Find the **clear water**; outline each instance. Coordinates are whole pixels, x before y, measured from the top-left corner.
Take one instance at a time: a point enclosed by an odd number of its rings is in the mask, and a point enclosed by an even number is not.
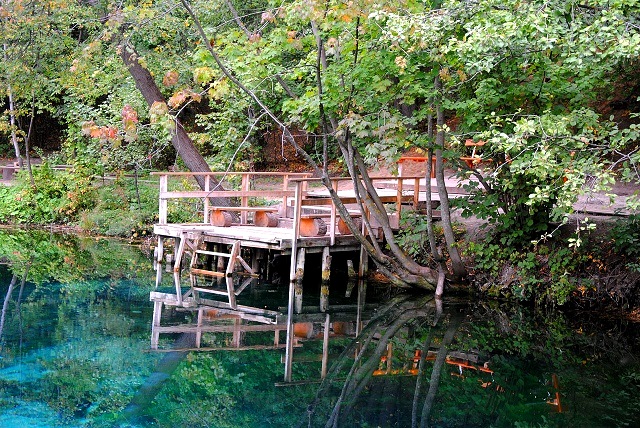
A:
[[[165,352],[177,346],[193,347],[191,334],[161,334],[159,352],[149,350],[153,305],[149,300],[155,278],[148,251],[125,243],[49,234],[0,231],[0,329],[0,427],[110,427],[114,426],[201,427],[288,427],[292,426],[409,427],[423,422],[440,427],[599,427],[640,426],[640,333],[637,325],[624,320],[549,311],[543,313],[504,303],[445,300],[440,308],[432,299],[417,296],[391,297],[362,313],[363,328],[356,340],[342,333],[355,333],[356,312],[332,315],[326,376],[321,380],[324,316],[309,315],[311,332],[302,332],[293,353],[292,383],[284,384],[283,348],[268,349],[274,342],[274,332],[203,332],[201,345],[214,351]],[[252,287],[240,295],[239,304],[275,309],[286,305],[286,286],[264,284]],[[195,323],[196,313],[164,309],[162,325]],[[332,283],[331,304],[356,304],[358,288],[346,299],[345,284]],[[235,317],[209,312],[205,325],[233,326]],[[317,304],[319,287],[305,283],[305,306]],[[368,285],[368,297],[382,291]]]

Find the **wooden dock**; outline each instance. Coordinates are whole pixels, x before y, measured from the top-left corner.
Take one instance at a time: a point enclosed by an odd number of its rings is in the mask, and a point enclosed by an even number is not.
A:
[[[362,251],[360,243],[349,231],[339,217],[333,202],[318,180],[301,173],[168,173],[159,173],[159,222],[153,227],[157,238],[156,261],[160,266],[165,259],[165,241],[174,240],[173,252],[169,257],[173,264],[173,272],[178,302],[190,295],[182,292],[182,273],[189,268],[190,288],[194,288],[202,276],[217,277],[229,275],[238,269],[248,276],[255,276],[266,270],[265,265],[273,254],[291,256],[291,280],[300,284],[304,273],[304,258],[306,253],[323,253],[326,264],[323,268],[328,273],[331,253]],[[420,191],[420,177],[377,177],[373,179],[382,184],[378,192],[381,200],[390,206],[389,216],[392,224],[397,225],[402,210],[417,209],[424,200],[424,192]],[[168,221],[172,203],[186,203],[200,213],[200,222],[172,223]],[[348,207],[352,217],[357,218],[368,214],[358,211],[353,190],[338,190],[342,202]],[[367,257],[362,253],[358,265],[358,277],[366,276]],[[195,188],[194,178],[204,178],[204,190],[185,190],[185,186]],[[229,200],[231,206],[212,206],[212,198]],[[336,178],[331,182],[335,189],[339,189],[348,178]],[[160,284],[163,269],[158,269],[156,285]],[[382,240],[381,234],[367,238]],[[395,189],[388,188],[395,182]]]
[[[320,181],[302,173],[237,173],[233,172],[197,173],[159,172],[159,221],[154,227],[157,243],[154,261],[156,268],[156,289],[161,285],[164,262],[170,263],[175,293],[152,292],[150,297],[154,304],[152,348],[158,348],[158,334],[173,331],[161,326],[162,306],[171,306],[198,312],[198,316],[210,309],[236,311],[265,320],[278,317],[271,313],[256,314],[254,310],[238,304],[236,298],[246,287],[247,282],[232,281],[233,277],[268,278],[272,258],[284,256],[290,259],[289,292],[286,321],[286,352],[285,381],[291,379],[291,363],[294,341],[293,331],[294,316],[302,315],[302,281],[304,277],[306,254],[320,252],[322,263],[321,294],[318,308],[319,314],[329,314],[329,282],[332,255],[338,252],[352,252],[354,256],[351,280],[363,279],[367,274],[368,258],[360,243],[341,222],[335,206],[326,189],[320,186]],[[389,207],[389,221],[397,226],[403,209],[418,210],[425,200],[421,176],[405,177],[374,177],[374,182],[380,183],[379,197]],[[357,209],[355,194],[343,185],[351,178],[334,178],[331,183],[354,219],[368,215]],[[187,223],[170,223],[169,218],[183,214],[181,210],[193,212],[199,217]],[[382,241],[382,233],[366,238]],[[207,331],[196,324],[194,332]],[[276,336],[283,326],[277,321]],[[229,201],[228,206],[220,206],[220,200]],[[203,190],[196,182],[204,183]]]

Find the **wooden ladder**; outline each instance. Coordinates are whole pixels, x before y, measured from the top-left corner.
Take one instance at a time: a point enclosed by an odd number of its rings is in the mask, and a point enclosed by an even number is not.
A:
[[[191,289],[196,300],[199,292],[228,296],[230,308],[237,309],[236,296],[242,292],[250,282],[251,278],[257,278],[258,276],[240,255],[241,246],[240,241],[235,241],[231,249],[230,253],[202,250],[196,248],[191,259],[190,270],[190,275]],[[226,270],[223,272],[198,268],[197,265],[199,255],[228,258]],[[197,277],[226,278],[226,291],[198,285]],[[236,266],[236,262],[240,264],[244,270],[241,274],[249,277],[249,281],[245,281],[237,290],[235,288],[232,276]]]

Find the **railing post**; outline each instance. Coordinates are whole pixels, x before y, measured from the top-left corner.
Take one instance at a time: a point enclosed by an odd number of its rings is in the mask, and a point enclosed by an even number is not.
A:
[[[167,223],[168,200],[165,198],[165,194],[168,190],[168,175],[164,174],[160,175],[159,184],[159,224],[164,225],[168,224]]]
[[[282,218],[287,216],[287,203],[288,199],[286,195],[287,190],[288,192],[289,182],[289,174],[285,174],[283,177],[283,188],[282,188],[285,193],[283,196],[282,201],[282,206],[279,214]]]
[[[397,205],[396,209],[398,217],[398,224],[399,224],[401,213],[402,207],[403,185],[403,181],[402,177],[398,177],[397,180],[397,201],[396,205]]]
[[[204,216],[203,214],[204,223],[207,224],[210,222],[209,217],[210,214],[209,205],[210,207],[208,194],[210,191],[210,175],[205,175],[205,189],[204,189],[207,193],[207,197],[206,195],[203,202],[204,210]]]
[[[330,219],[330,246],[335,246],[335,240],[336,218],[336,207],[334,202],[332,200],[331,204]],[[338,193],[338,180],[332,180],[332,188]]]
[[[241,187],[243,192],[246,192],[250,190],[250,173],[242,173],[242,182]],[[240,211],[241,224],[247,224],[247,219],[248,213],[245,211]],[[248,207],[248,196],[241,196],[241,207]]]

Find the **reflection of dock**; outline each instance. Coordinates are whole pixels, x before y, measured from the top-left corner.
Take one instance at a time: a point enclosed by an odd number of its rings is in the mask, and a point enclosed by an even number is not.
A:
[[[169,349],[166,351],[213,351],[222,350],[226,351],[271,350],[286,349],[282,359],[285,366],[285,381],[291,381],[291,367],[295,360],[293,355],[294,349],[301,348],[304,341],[322,340],[322,355],[312,360],[321,362],[321,377],[326,376],[328,366],[330,338],[341,337],[355,337],[372,312],[372,308],[367,309],[364,305],[364,286],[362,282],[358,294],[358,305],[338,305],[329,308],[321,314],[304,307],[302,313],[289,316],[281,312],[240,305],[232,308],[229,303],[208,299],[185,297],[179,304],[174,294],[156,292],[152,292],[150,298],[154,303],[151,338],[151,349],[160,350],[159,339],[161,334],[195,334],[195,346],[187,349]],[[162,325],[163,307],[173,307],[193,312],[195,322],[173,325]],[[215,333],[224,335],[223,343],[207,343]],[[264,333],[273,333],[272,340],[264,343]],[[226,277],[227,282],[233,281],[234,277]],[[253,333],[263,333],[262,338]],[[283,341],[282,332],[286,333]]]

